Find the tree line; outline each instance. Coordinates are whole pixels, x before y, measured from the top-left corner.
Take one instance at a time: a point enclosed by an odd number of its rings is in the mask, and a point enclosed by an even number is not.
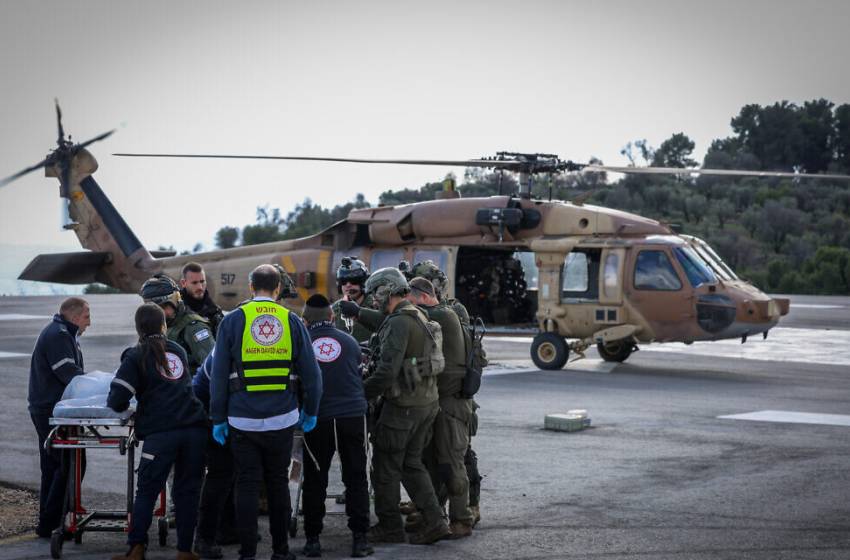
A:
[[[850,184],[841,181],[713,177],[628,175],[611,183],[604,174],[538,176],[532,192],[535,197],[568,200],[580,197],[588,203],[624,210],[672,224],[682,232],[703,238],[742,276],[768,292],[804,294],[850,294]],[[798,105],[784,101],[766,106],[747,104],[730,121],[733,135],[712,142],[701,164],[707,168],[807,172],[850,173],[850,104],[837,106],[823,98]],[[307,199],[284,216],[278,208],[258,207],[256,222],[242,227],[224,226],[215,233],[216,247],[223,248],[296,238],[314,234],[345,218],[351,209],[371,206],[360,193],[352,201],[326,209]],[[632,164],[682,168],[695,166],[693,141],[684,133],[676,133],[654,148],[645,138],[628,142],[620,151]],[[514,193],[519,189],[514,176],[470,167],[458,187],[464,197]],[[379,205],[397,205],[432,199],[443,186],[438,180],[416,188],[385,190],[379,197]]]

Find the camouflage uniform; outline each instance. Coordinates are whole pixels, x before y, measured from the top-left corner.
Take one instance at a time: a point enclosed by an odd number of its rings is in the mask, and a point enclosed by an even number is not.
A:
[[[187,354],[191,371],[196,371],[212,351],[214,347],[215,341],[209,322],[204,318],[181,305],[176,315],[169,325],[166,334],[167,338],[177,343],[185,349]]]
[[[422,462],[422,453],[438,410],[437,376],[426,376],[412,389],[402,382],[402,369],[410,364],[415,357],[419,363],[425,360],[426,334],[423,322],[425,318],[421,310],[408,301],[402,301],[384,321],[374,339],[379,355],[374,372],[364,383],[367,400],[383,395],[384,403],[372,436],[374,450],[372,481],[375,493],[375,512],[379,519],[379,526],[384,533],[404,536],[398,505],[400,500],[400,481],[404,478],[408,492],[422,511],[426,528],[441,522],[442,513],[427,471]]]
[[[434,423],[432,440],[426,449],[424,460],[441,502],[449,501],[449,517],[451,522],[472,526],[473,516],[469,508],[469,482],[464,460],[470,439],[470,424],[473,413],[471,400],[460,396],[466,371],[466,336],[458,316],[447,303],[441,303],[433,307],[423,306],[430,319],[441,325],[443,336],[443,352],[446,364],[443,372],[438,375],[439,411]]]

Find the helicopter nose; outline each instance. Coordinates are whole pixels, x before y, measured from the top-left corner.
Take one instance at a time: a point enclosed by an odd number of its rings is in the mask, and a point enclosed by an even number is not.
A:
[[[745,303],[746,313],[754,322],[771,321],[777,321],[779,317],[785,315],[789,312],[790,302],[788,298],[772,298],[767,300],[751,301]]]

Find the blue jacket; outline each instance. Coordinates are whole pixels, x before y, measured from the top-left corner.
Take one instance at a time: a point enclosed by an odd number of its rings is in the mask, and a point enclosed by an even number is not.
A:
[[[231,372],[236,371],[235,362],[242,352],[242,336],[245,325],[245,315],[240,307],[225,316],[220,325],[215,347],[212,372],[210,379],[210,415],[214,424],[226,422],[229,417],[263,419],[287,414],[298,408],[298,402],[290,380],[286,391],[263,392],[229,391],[229,379]],[[306,328],[297,314],[289,313],[289,326],[291,330],[292,350],[290,378],[297,375],[304,391],[303,407],[307,415],[316,416],[322,391],[322,380]]]
[[[192,380],[192,386],[194,394],[202,403],[205,409],[209,412],[210,396],[210,378],[213,366],[212,364],[214,357],[214,350],[206,358],[200,367],[196,371]]]
[[[77,340],[78,327],[67,321],[60,315],[55,314],[51,323],[46,326],[39,335],[32,354],[30,371],[28,400],[30,414],[52,415],[54,406],[61,398],[64,390],[73,377],[84,374],[84,366],[82,353]]]
[[[191,379],[186,351],[178,344],[168,339],[166,343],[166,353],[170,367],[168,372],[163,372],[151,355],[145,357],[141,346],[129,347],[122,355],[122,362],[110,386],[107,405],[119,413],[127,409],[131,398],[135,395],[138,403],[135,418],[135,431],[140,440],[150,434],[190,426],[206,426],[206,415],[201,403],[192,392]]]
[[[362,353],[356,339],[347,333],[337,328],[330,322],[322,322],[311,325],[308,330],[313,343],[313,350],[322,373],[323,389],[318,416],[319,420],[365,416],[367,406],[361,372],[359,368]]]

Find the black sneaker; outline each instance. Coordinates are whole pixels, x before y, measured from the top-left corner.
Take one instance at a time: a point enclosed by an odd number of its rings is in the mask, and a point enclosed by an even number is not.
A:
[[[321,547],[320,542],[318,537],[307,537],[305,544],[302,550],[304,556],[313,558],[317,557],[321,557]]]
[[[352,540],[352,548],[351,557],[356,558],[362,558],[374,554],[374,549],[369,545],[367,535],[364,533],[353,533]]]

